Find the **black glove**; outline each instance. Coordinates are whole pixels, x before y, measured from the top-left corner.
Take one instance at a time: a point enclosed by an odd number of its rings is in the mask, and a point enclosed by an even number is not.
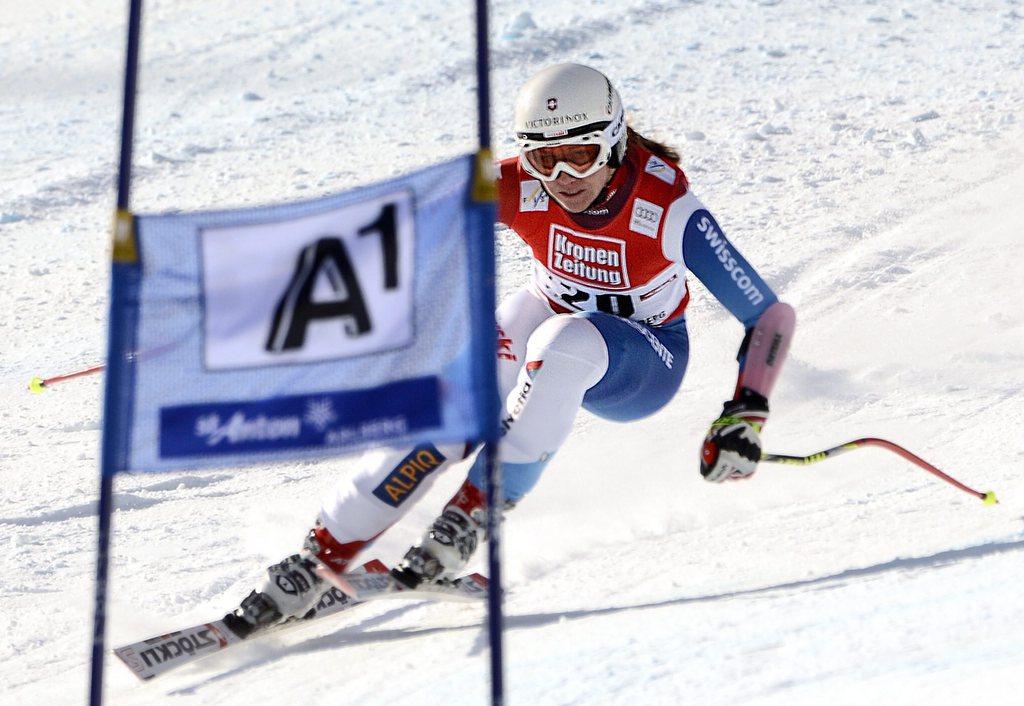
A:
[[[721,482],[728,479],[744,479],[753,474],[761,457],[760,431],[768,416],[768,401],[761,395],[746,388],[742,388],[738,398],[724,403],[721,416],[713,422],[702,446],[700,472],[704,479],[710,482]]]

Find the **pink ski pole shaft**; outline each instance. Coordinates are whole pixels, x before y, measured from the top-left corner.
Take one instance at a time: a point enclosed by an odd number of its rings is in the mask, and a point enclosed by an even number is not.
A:
[[[45,388],[49,387],[56,383],[101,372],[106,368],[106,364],[99,364],[82,370],[55,376],[47,378],[33,377],[28,386],[30,390],[35,393],[39,393],[43,392]]]
[[[987,505],[992,505],[998,503],[995,493],[991,491],[981,492],[967,486],[901,446],[887,440],[876,438],[862,438],[806,456],[796,456],[768,453],[762,454],[761,461],[765,462],[798,465],[806,465],[818,462],[837,455],[866,446],[875,446],[884,448],[897,454],[921,468],[962,491],[978,497]]]
[[[33,377],[28,386],[31,392],[39,393],[56,383],[101,372],[106,369],[106,363],[101,363],[85,369],[47,378]],[[154,358],[177,347],[179,342],[174,341],[143,351],[125,352],[125,359],[129,361],[140,361]]]

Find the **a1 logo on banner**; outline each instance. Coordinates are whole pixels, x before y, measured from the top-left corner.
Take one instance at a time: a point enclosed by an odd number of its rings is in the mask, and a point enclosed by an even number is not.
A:
[[[415,226],[411,191],[402,191],[315,215],[273,223],[204,229],[200,231],[204,309],[204,355],[206,368],[212,370],[313,362],[371,354],[407,346],[413,342],[413,265]]]

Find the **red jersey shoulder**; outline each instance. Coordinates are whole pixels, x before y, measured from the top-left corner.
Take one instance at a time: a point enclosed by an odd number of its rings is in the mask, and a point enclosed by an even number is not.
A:
[[[500,161],[498,172],[498,206],[497,221],[511,227],[519,209],[520,196],[523,189],[518,164],[518,157],[511,157]]]
[[[498,177],[502,181],[515,179],[518,175],[518,156],[513,156],[500,160],[499,164]]]
[[[688,181],[686,175],[679,166],[654,154],[641,146],[634,146],[635,151],[631,158],[638,172],[637,182],[634,188],[634,195],[658,203],[668,204],[688,192]]]

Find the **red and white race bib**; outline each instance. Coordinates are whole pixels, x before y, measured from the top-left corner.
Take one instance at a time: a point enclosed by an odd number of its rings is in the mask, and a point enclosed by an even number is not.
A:
[[[540,182],[522,171],[516,158],[502,161],[499,185],[499,212],[501,220],[512,228],[531,249],[534,259],[534,287],[547,298],[552,309],[558,313],[601,311],[658,326],[681,315],[689,298],[681,249],[681,233],[664,231],[671,205],[687,193],[687,182],[681,171],[638,146],[631,149],[623,168],[630,177],[620,188],[625,190],[608,202],[616,204],[615,212],[602,217],[574,218],[545,193]]]

